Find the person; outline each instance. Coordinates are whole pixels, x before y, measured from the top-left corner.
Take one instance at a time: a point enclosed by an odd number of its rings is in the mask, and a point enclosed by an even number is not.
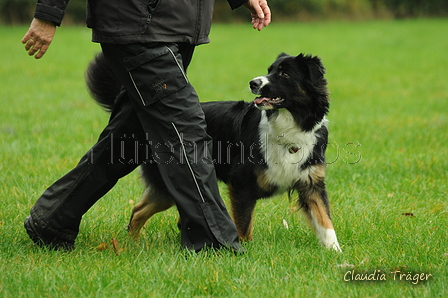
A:
[[[81,159],[76,167],[49,187],[36,202],[24,222],[25,229],[35,244],[53,249],[73,250],[83,215],[124,176],[144,162],[155,162],[170,196],[174,199],[181,219],[181,247],[197,251],[209,247],[230,249],[237,253],[245,251],[238,240],[237,231],[220,196],[211,155],[211,137],[207,134],[205,119],[197,94],[185,75],[196,45],[208,43],[214,0],[193,0],[189,1],[167,0],[130,1],[110,0],[101,2],[87,1],[87,26],[92,29],[92,41],[100,43],[104,55],[109,65],[122,84],[122,89],[116,98],[109,122],[99,137],[98,141]],[[33,20],[22,41],[28,54],[38,59],[42,58],[49,48],[57,27],[61,24],[68,0],[38,0]],[[243,5],[251,12],[253,28],[261,30],[271,22],[271,12],[266,0],[228,0],[232,10]]]

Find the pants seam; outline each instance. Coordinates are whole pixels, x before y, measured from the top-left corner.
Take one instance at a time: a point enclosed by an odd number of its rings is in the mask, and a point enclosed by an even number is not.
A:
[[[189,161],[188,156],[186,152],[185,148],[178,130],[176,126],[172,121],[171,123],[179,139],[181,145],[181,149],[183,153],[185,159],[196,186],[202,201],[203,202],[205,203],[206,202],[200,189],[200,187],[197,180],[193,170]]]

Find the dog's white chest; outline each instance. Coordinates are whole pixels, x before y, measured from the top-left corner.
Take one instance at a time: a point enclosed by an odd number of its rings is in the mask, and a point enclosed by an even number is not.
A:
[[[279,114],[273,119],[268,120],[265,112],[263,112],[260,124],[260,137],[261,149],[268,167],[266,173],[267,178],[270,183],[277,186],[279,192],[283,192],[289,189],[300,179],[306,179],[308,172],[307,170],[301,170],[301,166],[306,162],[312,153],[316,142],[315,128],[312,132],[304,132],[298,128],[291,114],[286,110],[279,110]],[[316,126],[320,128],[321,124]]]

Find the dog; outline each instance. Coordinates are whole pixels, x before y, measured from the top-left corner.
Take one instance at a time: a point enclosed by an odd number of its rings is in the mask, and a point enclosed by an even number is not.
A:
[[[267,74],[250,80],[250,91],[257,96],[252,102],[238,101],[212,102],[201,103],[206,118],[208,134],[213,138],[212,157],[218,178],[228,186],[231,205],[231,213],[241,241],[252,241],[253,225],[253,214],[257,200],[284,193],[298,194],[297,204],[323,246],[341,252],[330,214],[330,206],[324,180],[326,171],[325,152],[328,141],[327,114],[329,110],[329,96],[325,74],[325,69],[319,57],[301,54],[296,57],[282,52],[269,68]],[[156,163],[142,163],[141,174],[146,186],[141,200],[133,209],[128,227],[129,233],[137,237],[141,229],[150,217],[175,205],[159,175]],[[90,64],[87,71],[87,84],[96,101],[108,111],[112,111],[114,99],[121,87],[108,68],[104,57],[100,54]]]

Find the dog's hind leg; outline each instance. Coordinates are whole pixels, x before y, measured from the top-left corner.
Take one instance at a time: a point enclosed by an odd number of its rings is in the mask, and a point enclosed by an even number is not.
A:
[[[167,192],[162,189],[148,185],[143,194],[142,198],[140,202],[134,206],[128,227],[128,231],[134,238],[138,238],[140,232],[147,220],[155,214],[163,211],[168,209],[174,205],[174,200],[169,196]]]
[[[316,165],[311,167],[307,181],[298,181],[296,190],[297,189],[299,193],[299,206],[303,211],[311,227],[315,230],[317,237],[324,246],[335,250],[339,252],[342,252],[337,239],[330,213],[330,207],[324,181],[325,171],[325,165]]]

